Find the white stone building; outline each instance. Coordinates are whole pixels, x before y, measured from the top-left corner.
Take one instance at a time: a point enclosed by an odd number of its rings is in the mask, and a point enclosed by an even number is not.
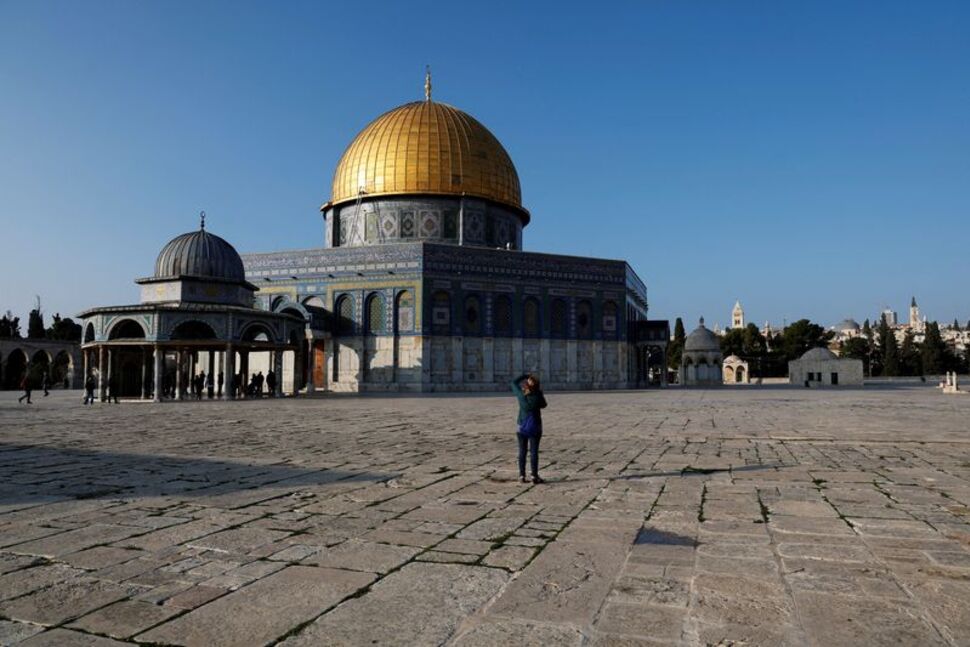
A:
[[[863,364],[862,360],[840,358],[827,348],[813,348],[806,352],[800,359],[789,362],[789,381],[793,384],[804,384],[808,386],[844,386],[848,385],[861,386],[863,382]]]

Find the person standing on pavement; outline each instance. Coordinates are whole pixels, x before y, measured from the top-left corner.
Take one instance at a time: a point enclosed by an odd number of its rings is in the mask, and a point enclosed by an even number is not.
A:
[[[84,384],[85,392],[84,405],[93,404],[95,401],[95,397],[96,381],[93,374],[89,374],[86,379]]]
[[[266,382],[268,389],[268,393],[269,397],[275,397],[276,393],[276,375],[274,371],[270,370],[266,376]]]
[[[50,380],[49,373],[45,372],[42,379],[42,386],[44,393],[44,397],[49,396],[49,389],[51,385]]]
[[[24,391],[24,394],[18,399],[18,403],[22,402],[25,398],[27,404],[32,404],[31,398],[32,388],[32,383],[28,369],[23,375],[19,385],[20,389]]]
[[[538,451],[542,433],[541,409],[546,407],[547,403],[541,390],[538,378],[530,374],[523,374],[513,380],[510,384],[512,390],[515,394],[519,405],[519,411],[517,419],[518,429],[517,435],[518,445],[518,465],[521,483],[527,482],[525,469],[527,449],[529,454],[532,482],[536,484],[545,482],[538,474]]]

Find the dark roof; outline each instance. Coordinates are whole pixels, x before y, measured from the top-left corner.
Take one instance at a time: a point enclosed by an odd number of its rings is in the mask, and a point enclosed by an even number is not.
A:
[[[245,271],[241,258],[233,246],[220,237],[210,233],[202,229],[177,236],[164,246],[157,258],[155,266],[155,278],[176,278],[182,276],[189,276],[239,282],[245,282]]]

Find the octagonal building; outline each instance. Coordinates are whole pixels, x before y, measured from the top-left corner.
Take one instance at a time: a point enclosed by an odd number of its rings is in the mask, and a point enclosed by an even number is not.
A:
[[[259,286],[258,306],[272,311],[300,315],[306,323],[306,339],[291,373],[295,388],[349,391],[470,391],[506,389],[509,380],[524,372],[537,372],[547,389],[608,389],[643,385],[658,343],[638,343],[638,323],[647,320],[647,287],[625,261],[524,252],[522,235],[532,216],[523,204],[518,172],[499,139],[471,115],[447,104],[431,101],[430,78],[425,83],[425,100],[404,104],[377,117],[352,139],[336,166],[329,201],[322,206],[324,247],[242,255],[246,280]]]

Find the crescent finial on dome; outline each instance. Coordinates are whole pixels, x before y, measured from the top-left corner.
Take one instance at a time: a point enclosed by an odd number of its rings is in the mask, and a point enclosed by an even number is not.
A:
[[[425,100],[431,102],[432,83],[431,78],[430,65],[426,65],[426,71],[424,87],[425,93]]]

